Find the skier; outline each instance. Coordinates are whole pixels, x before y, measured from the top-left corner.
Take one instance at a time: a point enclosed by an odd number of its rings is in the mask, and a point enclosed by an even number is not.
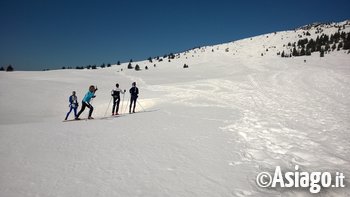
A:
[[[89,90],[85,95],[82,101],[82,105],[81,109],[77,115],[75,119],[78,120],[80,120],[79,117],[81,114],[85,109],[87,106],[90,110],[89,111],[89,113],[88,119],[93,119],[92,114],[94,108],[93,107],[90,103],[91,99],[96,97],[95,94],[96,91],[98,90],[96,86],[96,89],[92,84],[89,88]]]
[[[77,114],[77,109],[79,105],[77,99],[76,93],[77,92],[73,91],[71,97],[70,95],[69,100],[70,106],[69,104],[70,109],[65,118],[65,120],[67,120],[72,110],[74,110],[74,114],[76,118]]]
[[[138,88],[136,86],[136,82],[133,82],[132,85],[132,89],[131,87],[129,91],[131,95],[130,102],[129,113],[131,113],[131,112],[132,104],[134,103],[133,107],[133,111],[132,112],[135,113],[136,104],[139,92]]]
[[[123,90],[119,88],[119,84],[117,82],[116,87],[117,88],[111,91],[111,95],[113,98],[112,117],[114,115],[119,115],[118,110],[119,112],[120,97],[120,93],[124,94],[126,91],[125,89],[123,92]]]

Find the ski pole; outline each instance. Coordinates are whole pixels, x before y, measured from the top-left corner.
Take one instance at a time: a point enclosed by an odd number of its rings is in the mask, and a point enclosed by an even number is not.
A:
[[[123,114],[123,106],[125,93],[124,92],[123,97],[121,107],[121,114]]]
[[[112,100],[112,96],[109,102],[108,106],[105,112],[104,117],[105,117],[109,108],[110,104]]]
[[[141,104],[140,105],[139,101],[137,101],[138,105],[141,107],[144,112],[145,112],[145,110]]]
[[[127,112],[127,108],[129,103],[129,99],[128,98],[126,106],[124,111],[125,111],[126,114]]]

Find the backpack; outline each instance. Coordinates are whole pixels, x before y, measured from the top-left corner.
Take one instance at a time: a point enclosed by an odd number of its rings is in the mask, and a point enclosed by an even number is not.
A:
[[[115,90],[112,90],[112,94],[110,95],[115,98],[116,98],[120,96],[120,92]]]

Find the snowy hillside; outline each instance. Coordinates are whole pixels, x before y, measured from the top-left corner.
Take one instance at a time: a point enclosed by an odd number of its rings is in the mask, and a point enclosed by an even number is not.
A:
[[[346,22],[324,25],[312,25],[294,30],[267,34],[223,44],[198,48],[176,54],[174,59],[160,57],[163,61],[158,60],[133,62],[131,66],[140,65],[141,71],[127,68],[128,63],[98,70],[61,70],[41,72],[0,72],[0,156],[0,196],[163,196],[312,196],[307,189],[275,189],[259,188],[255,181],[257,174],[263,171],[272,172],[278,165],[283,169],[293,169],[296,164],[304,171],[317,171],[344,172],[346,188],[329,188],[321,190],[319,196],[349,196],[350,156],[350,57],[347,50],[332,50],[321,57],[319,51],[307,56],[284,58],[276,54],[292,49],[287,45],[304,38],[315,39],[323,34],[330,35],[339,31],[350,32],[350,22]],[[80,102],[90,85],[98,85],[97,97],[93,101],[95,120],[62,122],[68,110],[68,98],[74,89]],[[122,89],[129,89],[133,81],[137,82],[140,92],[137,109],[140,113],[126,114],[127,94],[121,105],[123,114],[119,117],[110,117],[111,107],[107,111],[108,117],[103,118],[110,101],[110,92],[116,83],[120,83]],[[185,63],[190,68],[182,68]],[[82,117],[88,116],[86,110]]]

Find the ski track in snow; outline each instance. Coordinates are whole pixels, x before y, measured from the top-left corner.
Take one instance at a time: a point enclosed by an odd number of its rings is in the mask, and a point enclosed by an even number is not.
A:
[[[235,150],[240,155],[241,161],[231,161],[228,165],[255,165],[256,174],[261,171],[273,171],[275,166],[279,165],[286,169],[293,169],[294,165],[299,165],[309,171],[328,170],[333,171],[333,166],[342,165],[341,170],[346,173],[350,173],[349,156],[350,145],[349,141],[349,102],[345,99],[350,96],[349,78],[344,78],[344,73],[336,73],[335,70],[316,67],[305,67],[299,66],[299,68],[275,69],[265,68],[263,72],[257,72],[248,76],[242,81],[232,81],[228,79],[211,79],[182,84],[165,86],[152,86],[152,90],[167,92],[168,102],[185,104],[190,107],[207,107],[211,113],[216,112],[209,107],[214,107],[238,111],[240,116],[239,120],[231,120],[224,117],[219,118],[224,125],[221,129],[230,133],[232,137],[226,142],[232,144],[240,144],[240,150]],[[210,120],[210,118],[201,117],[205,120]],[[256,182],[251,182],[253,188]]]

